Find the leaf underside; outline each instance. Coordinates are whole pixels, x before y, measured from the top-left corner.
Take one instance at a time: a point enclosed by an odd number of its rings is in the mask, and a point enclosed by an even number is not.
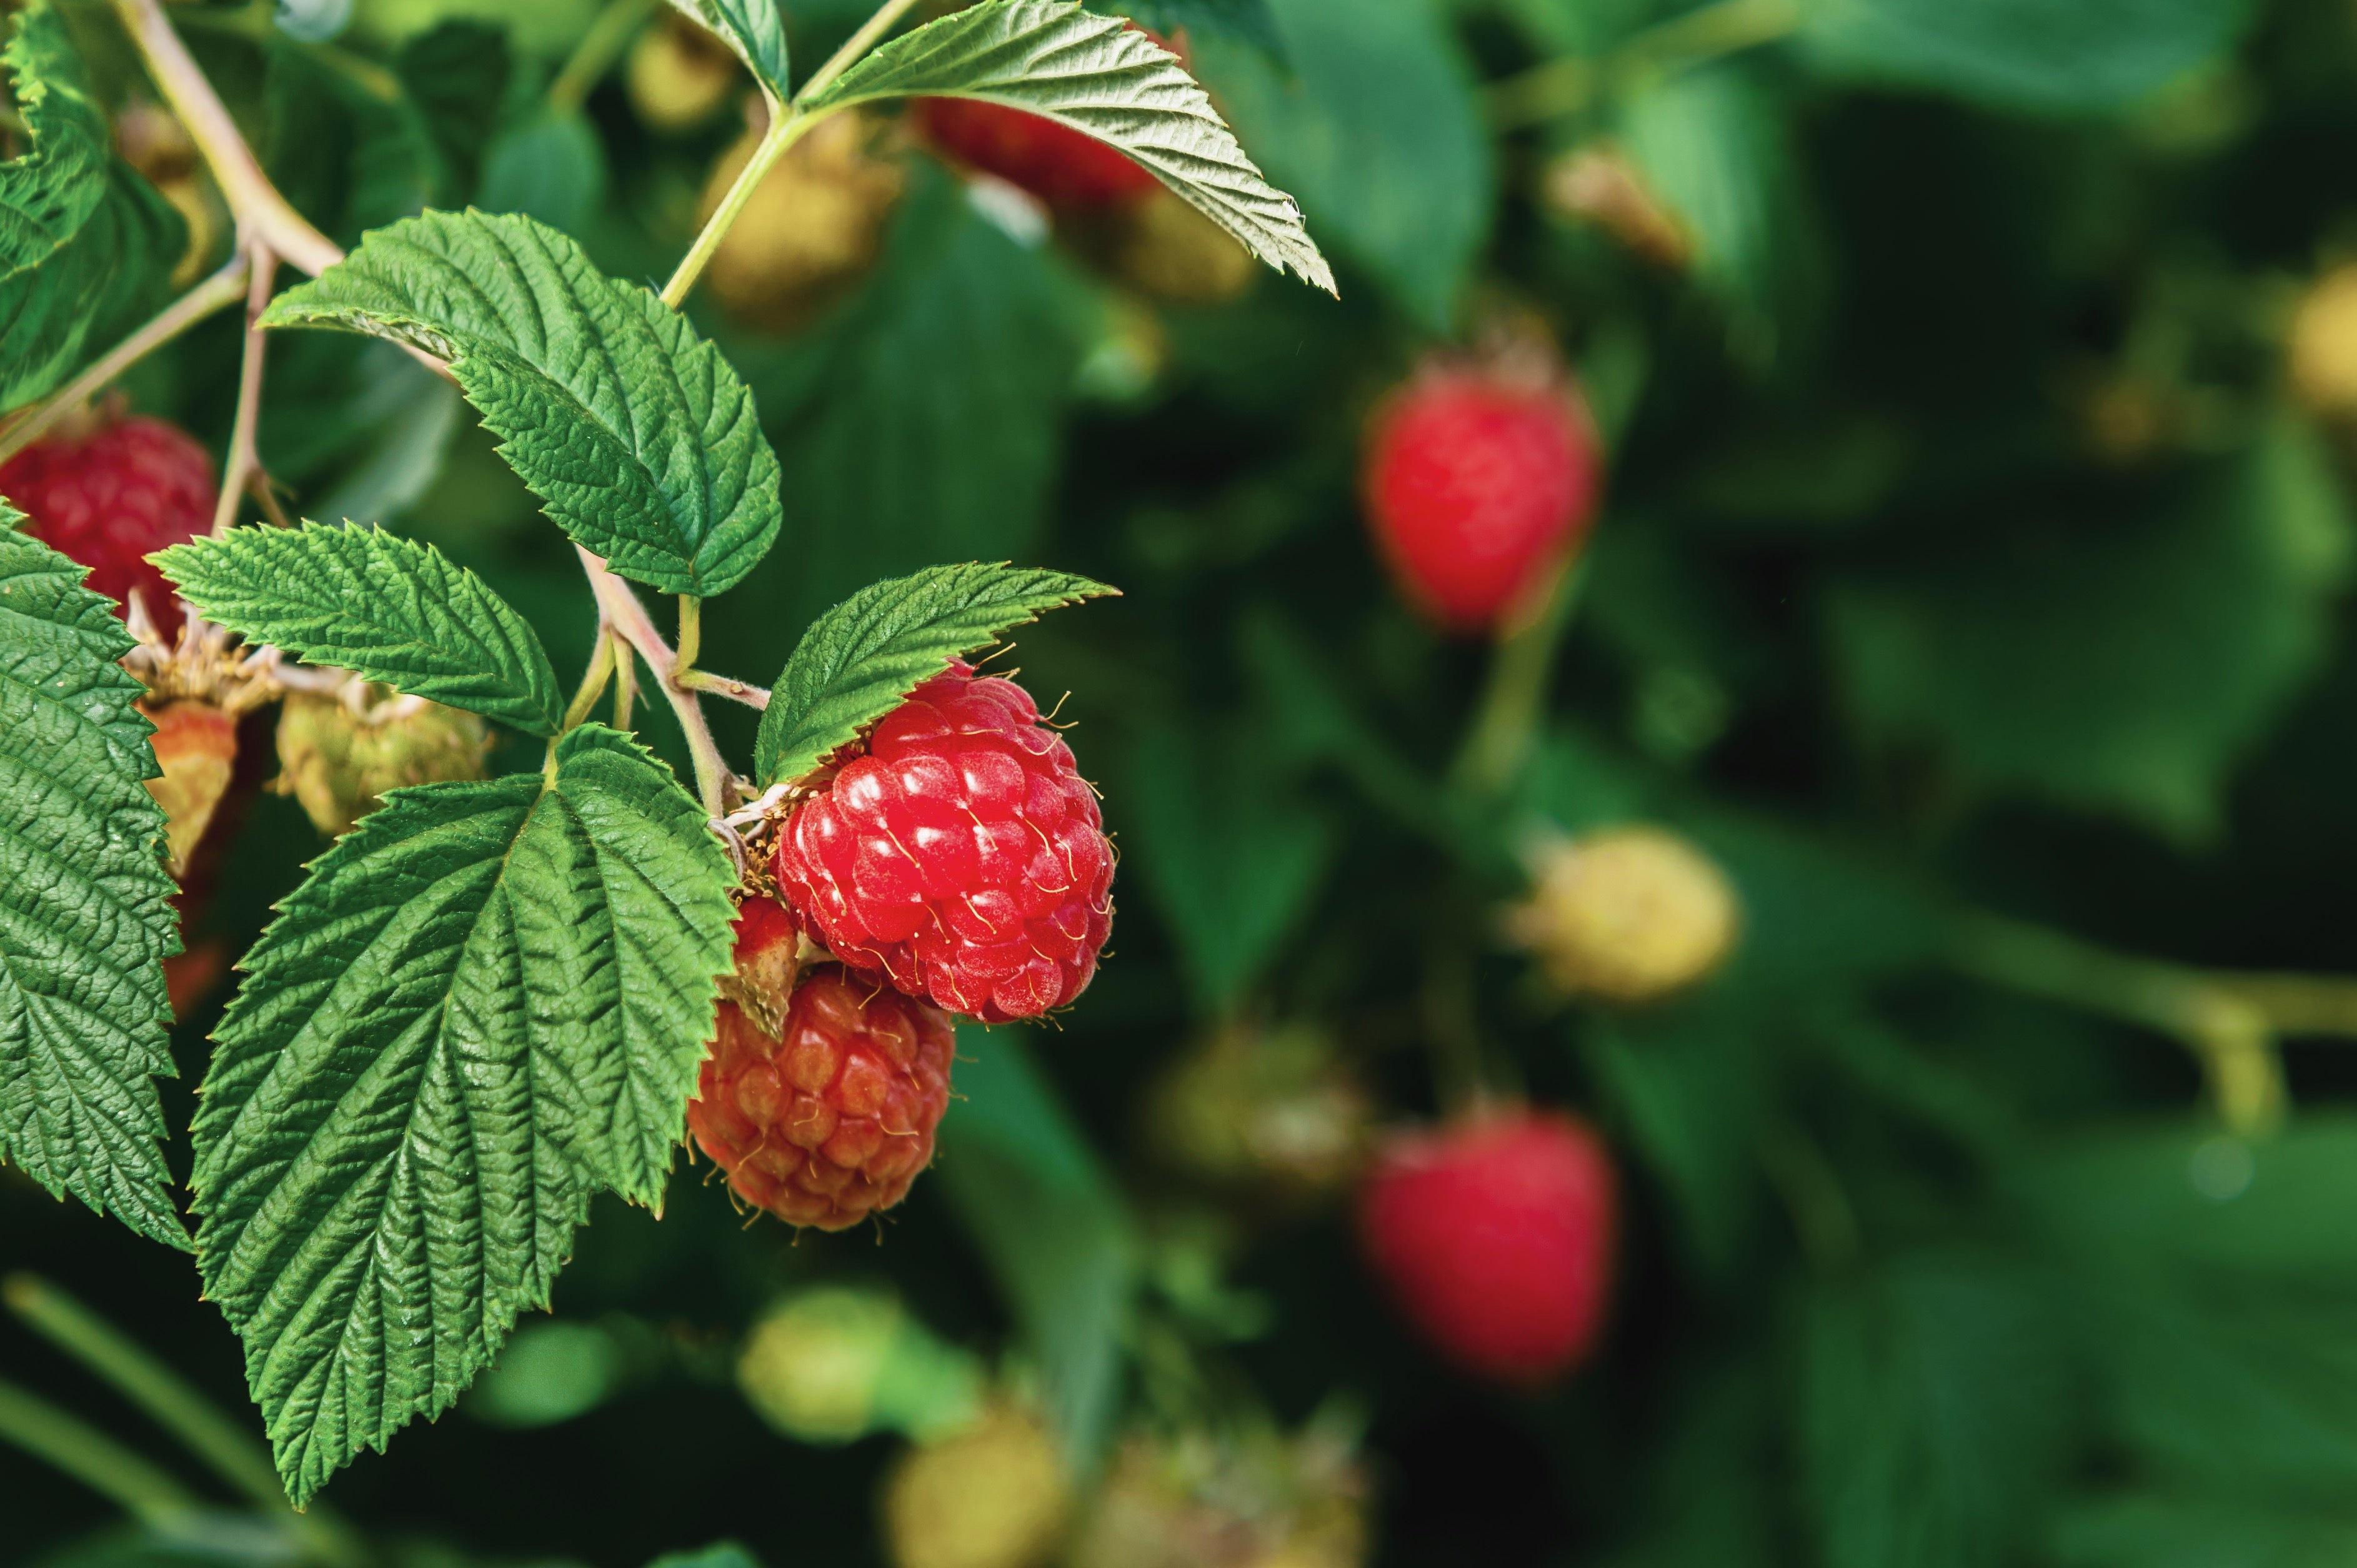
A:
[[[167,577],[209,618],[256,643],[266,643],[314,662],[346,668],[417,695],[480,714],[530,734],[553,737],[561,726],[565,704],[552,663],[533,628],[475,574],[448,561],[434,547],[374,529],[307,524],[299,529],[248,528],[173,547],[156,557]]]
[[[1116,590],[1073,575],[970,562],[942,565],[872,585],[826,612],[805,633],[779,677],[760,724],[756,746],[756,771],[764,785],[800,778],[877,720],[951,660],[992,642],[1004,631],[1034,620],[1045,610]]]
[[[571,237],[523,215],[469,211],[428,212],[372,231],[342,263],[278,297],[262,317],[264,327],[326,326],[404,341],[449,363],[465,394],[504,444],[499,449],[563,530],[620,574],[665,592],[714,596],[738,582],[772,543],[782,518],[778,460],[759,428],[752,396],[725,358],[650,290],[602,275]]]
[[[144,783],[156,773],[147,719],[133,706],[143,688],[117,661],[132,644],[105,597],[81,585],[86,568],[16,531],[21,515],[0,504],[0,1153],[57,1196],[70,1193],[151,1239],[186,1247],[159,1143],[167,1132],[153,1079],[174,1072],[166,1037],[170,1017],[161,961],[179,950],[173,884],[160,856],[166,822]]]
[[[813,113],[881,99],[915,96],[957,96],[991,102],[1049,119],[1114,146],[1135,160],[1268,264],[1335,294],[1332,270],[1309,237],[1295,199],[1270,185],[1177,57],[1117,17],[1091,13],[1073,0],[985,0],[893,39],[861,60],[804,105]]]
[[[250,975],[217,1033],[219,1047],[195,1124],[199,1265],[206,1287],[246,1342],[248,1382],[264,1415],[289,1494],[300,1505],[339,1467],[417,1415],[436,1415],[495,1355],[521,1311],[544,1305],[592,1191],[603,1185],[641,1203],[658,1199],[712,1023],[716,977],[729,962],[732,871],[694,804],[651,756],[615,731],[585,725],[559,741],[554,784],[534,775],[401,789],[323,856],[244,962]]]

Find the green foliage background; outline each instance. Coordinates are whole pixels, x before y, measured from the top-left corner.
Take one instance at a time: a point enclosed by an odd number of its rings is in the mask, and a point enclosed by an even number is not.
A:
[[[780,545],[705,617],[705,665],[767,680],[809,618],[874,579],[942,560],[1010,559],[1125,590],[1017,634],[1025,681],[1066,718],[1124,851],[1114,956],[1063,1026],[971,1039],[942,1158],[878,1245],[739,1227],[717,1193],[675,1178],[662,1219],[601,1197],[554,1296],[578,1399],[519,1431],[489,1393],[340,1476],[335,1507],[386,1540],[630,1568],[672,1547],[733,1535],[776,1565],[878,1561],[865,1498],[894,1441],[802,1447],[761,1426],[727,1380],[731,1346],[781,1288],[887,1280],[945,1338],[1023,1350],[1083,1444],[1136,1416],[1263,1403],[1290,1423],[1341,1391],[1370,1412],[1383,1564],[2183,1565],[2339,1562],[2357,1551],[2357,1120],[2345,1042],[2288,1041],[2289,1120],[2267,1138],[2224,1135],[2193,1057],[2165,1035],[1978,979],[1958,962],[1958,912],[1981,909],[2190,965],[2357,972],[2357,650],[2343,634],[2352,440],[2287,396],[2281,344],[2304,283],[2357,245],[2357,11],[2337,0],[1394,0],[1164,1],[1139,15],[1189,28],[1199,74],[1339,265],[1341,302],[1271,275],[1231,306],[1164,310],[1144,374],[1134,311],[1065,252],[1010,236],[921,156],[873,275],[799,337],[765,338],[692,307],[752,391],[781,465]],[[1422,1051],[1441,1007],[1542,1100],[1580,1107],[1608,1132],[1629,1183],[1614,1328],[1595,1364],[1544,1400],[1484,1394],[1436,1366],[1384,1314],[1353,1260],[1344,1211],[1213,1199],[1158,1166],[1136,1129],[1147,1089],[1175,1055],[1223,1020],[1309,1023],[1329,1031],[1400,1117],[1431,1109]],[[554,114],[543,91],[594,6],[365,0],[331,48],[299,41],[243,7],[176,6],[176,17],[296,205],[342,242],[426,205],[532,210],[620,278],[661,278],[692,236],[695,194],[735,125],[668,140],[640,129],[615,80]],[[1581,368],[1613,450],[1609,490],[1544,734],[1506,811],[1473,810],[1445,781],[1484,682],[1485,651],[1419,628],[1366,549],[1353,485],[1362,416],[1420,353],[1502,306],[1544,317]],[[593,625],[570,551],[450,391],[382,343],[295,333],[275,341],[262,447],[310,517],[381,519],[480,575],[577,670]],[[1731,868],[1749,913],[1738,961],[1695,997],[1633,1015],[1555,1006],[1491,934],[1519,831],[1671,821]],[[181,1255],[146,1245],[0,1171],[0,1265],[48,1272],[242,1412],[237,1350]],[[1552,156],[1609,139],[1688,229],[1692,264],[1664,272],[1535,198]],[[11,1454],[0,1466],[0,1563],[95,1563],[106,1508]],[[261,800],[202,939],[247,945],[319,845],[290,801]],[[222,444],[238,328],[223,317],[130,375],[133,400]],[[113,1422],[116,1413],[27,1332],[0,1320],[0,1372]],[[186,1128],[217,1005],[177,1029],[167,1119]],[[111,102],[136,70],[97,6],[65,11]],[[820,59],[866,8],[789,4],[793,59]],[[716,714],[739,766],[754,755],[751,714]],[[1159,1345],[1211,1371],[1173,1392]]]

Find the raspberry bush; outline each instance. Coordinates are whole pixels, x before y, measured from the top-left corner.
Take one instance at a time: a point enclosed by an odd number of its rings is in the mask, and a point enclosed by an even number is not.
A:
[[[2144,1568],[2355,1556],[2349,1091],[2352,489],[2357,479],[2357,16],[2341,0],[0,0],[0,1568]]]

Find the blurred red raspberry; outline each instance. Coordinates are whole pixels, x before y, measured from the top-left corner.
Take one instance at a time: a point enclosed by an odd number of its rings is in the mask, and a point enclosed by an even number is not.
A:
[[[1610,1280],[1617,1187],[1609,1155],[1590,1127],[1564,1114],[1516,1110],[1477,1116],[1433,1132],[1395,1137],[1371,1171],[1360,1196],[1360,1226],[1368,1256],[1408,1317],[1446,1358],[1481,1376],[1518,1386],[1544,1383],[1583,1360],[1598,1337]]]
[[[1090,982],[1111,925],[1114,860],[1094,792],[1080,776],[1065,741],[1043,726],[1030,695],[1006,678],[978,678],[962,661],[920,686],[875,729],[863,750],[786,821],[773,865],[784,900],[816,938],[845,963],[950,1010],[992,1023],[1038,1015],[1073,1001]]]
[[[145,555],[209,531],[217,494],[212,460],[203,447],[169,423],[144,416],[104,421],[87,435],[54,435],[34,443],[0,466],[0,494],[27,515],[26,532],[90,568],[87,583],[122,606],[138,591],[150,618],[162,628],[177,624],[172,588]]]
[[[1143,199],[1160,187],[1155,175],[1113,146],[1045,117],[977,100],[949,98],[920,99],[916,113],[925,137],[934,147],[966,166],[1013,183],[1054,208],[1116,207]]]
[[[1361,479],[1367,512],[1380,549],[1406,596],[1431,618],[1455,630],[1495,630],[1531,607],[1539,589],[1573,552],[1594,513],[1601,465],[1592,428],[1571,390],[1554,375],[1527,367],[1429,366],[1390,397],[1370,423]]]
[[[955,1039],[952,1021],[940,1011],[825,963],[802,974],[778,1011],[779,1034],[766,1033],[760,1015],[778,981],[790,974],[796,935],[771,901],[755,898],[738,921],[738,1000],[720,1003],[716,1035],[688,1111],[690,1131],[744,1199],[796,1225],[840,1230],[899,1202],[932,1157],[936,1127],[947,1106]]]

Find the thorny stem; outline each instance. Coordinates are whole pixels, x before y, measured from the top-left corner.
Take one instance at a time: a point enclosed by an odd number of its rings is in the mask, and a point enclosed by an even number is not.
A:
[[[549,110],[561,113],[578,110],[597,82],[603,79],[662,0],[609,0],[553,80],[545,96]]]
[[[0,435],[0,461],[5,461],[39,437],[66,413],[80,404],[135,362],[205,317],[235,302],[247,293],[250,261],[241,250],[223,267],[193,287],[52,395],[48,401]]]
[[[199,1500],[168,1474],[70,1413],[11,1383],[0,1380],[0,1441],[6,1441],[62,1471],[113,1501],[149,1527],[167,1528],[199,1509]]]
[[[97,1374],[178,1439],[221,1477],[268,1512],[287,1514],[286,1523],[308,1541],[322,1561],[340,1564],[358,1563],[363,1555],[345,1525],[326,1506],[315,1503],[307,1515],[293,1515],[266,1449],[178,1375],[59,1286],[30,1273],[19,1273],[0,1283],[0,1298],[31,1326]]]
[[[681,725],[690,749],[700,798],[709,815],[719,817],[730,807],[737,782],[717,746],[694,692],[681,689],[673,678],[678,666],[677,656],[665,642],[629,583],[607,570],[603,562],[586,548],[576,547],[607,624],[644,661]]]
[[[2287,975],[2244,975],[2201,970],[2107,950],[2059,932],[1991,915],[1972,913],[1958,919],[1952,929],[1948,955],[1957,969],[1990,983],[2144,1026],[2181,1039],[2201,1063],[2226,1125],[2238,1133],[2262,1133],[2281,1121],[2287,1101],[2276,1036],[2287,1033],[2357,1036],[2357,980]]]
[[[198,147],[232,213],[278,255],[307,274],[316,275],[342,259],[343,251],[300,215],[269,180],[221,101],[164,14],[160,0],[113,0],[116,13],[142,57],[155,83]]]
[[[812,113],[802,106],[830,85],[879,41],[910,10],[916,0],[887,0],[795,92],[785,106],[770,101],[770,123],[756,150],[695,240],[661,294],[665,305],[679,308],[750,198],[777,160],[832,110]]]
[[[260,459],[255,442],[265,353],[265,338],[258,320],[270,301],[277,261],[265,242],[254,235],[241,239],[251,258],[244,340],[237,403],[211,532],[216,538],[226,533],[236,521],[239,502],[249,485],[255,489],[266,513],[280,526],[285,526]]]
[[[1635,34],[1603,60],[1576,54],[1551,60],[1490,85],[1484,91],[1492,124],[1506,130],[1536,124],[1586,109],[1603,90],[1686,69],[1777,40],[1795,31],[1803,18],[1797,0],[1716,0]]]

